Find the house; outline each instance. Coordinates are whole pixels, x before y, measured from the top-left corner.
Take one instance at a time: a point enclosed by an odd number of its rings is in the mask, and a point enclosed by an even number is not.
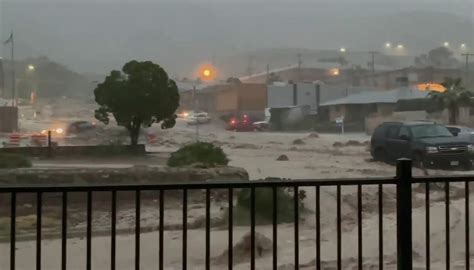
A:
[[[375,73],[359,72],[355,71],[351,73],[351,76],[329,78],[327,83],[332,84],[349,84],[355,86],[369,86],[376,87],[381,89],[388,90],[400,87],[406,87],[422,83],[441,83],[448,77],[456,78],[461,77],[464,75],[462,70],[458,69],[444,69],[431,67],[421,68],[409,67],[395,70],[381,71]]]
[[[227,115],[243,113],[251,114],[258,118],[264,117],[267,99],[267,88],[266,84],[256,83],[221,83],[206,86],[196,90],[196,97],[197,107],[201,110],[217,115]],[[181,104],[183,108],[193,109],[193,90],[188,90],[181,92]]]
[[[388,115],[392,113],[397,107],[400,101],[405,100],[410,100],[425,99],[429,92],[427,91],[421,91],[413,87],[404,87],[386,91],[367,91],[354,94],[320,104],[321,107],[325,107],[329,109],[328,120],[332,122],[338,118],[343,117],[346,122],[363,122],[367,116],[371,114]]]

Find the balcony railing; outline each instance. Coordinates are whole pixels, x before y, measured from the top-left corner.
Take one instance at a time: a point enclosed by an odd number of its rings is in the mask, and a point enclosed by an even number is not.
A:
[[[6,240],[9,245],[9,256],[0,257],[5,261],[0,261],[1,269],[17,269],[17,244],[21,239],[17,239],[18,195],[29,194],[36,206],[35,239],[35,254],[28,254],[28,259],[22,256],[21,260],[35,260],[35,269],[42,269],[43,261],[48,259],[42,257],[43,237],[42,223],[45,212],[43,208],[43,199],[50,194],[60,194],[60,225],[57,231],[60,239],[59,269],[78,269],[68,263],[68,243],[74,236],[68,235],[68,205],[71,199],[70,194],[86,193],[85,254],[85,270],[93,269],[93,228],[92,219],[95,206],[103,205],[103,197],[100,202],[94,202],[94,194],[110,194],[110,229],[107,234],[110,239],[110,265],[107,269],[117,269],[117,194],[123,192],[134,192],[134,231],[130,232],[134,237],[133,245],[134,269],[149,269],[142,264],[141,253],[157,253],[154,269],[165,269],[165,252],[169,243],[164,240],[166,195],[173,193],[181,202],[182,209],[181,234],[181,269],[199,269],[197,265],[188,265],[188,240],[190,236],[188,228],[188,192],[202,191],[204,195],[205,225],[205,239],[202,245],[205,253],[202,269],[210,269],[212,264],[211,249],[211,193],[216,190],[226,191],[227,216],[226,229],[228,250],[226,268],[232,270],[235,266],[233,248],[235,243],[233,230],[236,226],[234,221],[235,191],[243,189],[250,189],[250,242],[249,269],[256,269],[256,257],[259,253],[255,244],[256,230],[256,189],[266,188],[272,191],[271,226],[271,238],[272,242],[271,263],[265,266],[268,269],[277,269],[279,265],[278,248],[279,239],[278,228],[278,205],[277,192],[279,188],[289,188],[293,197],[292,203],[293,215],[293,237],[294,247],[292,263],[295,270],[300,268],[300,222],[301,221],[299,190],[313,190],[315,195],[314,256],[315,260],[312,269],[324,269],[322,262],[321,211],[335,211],[336,219],[336,269],[344,269],[342,253],[343,242],[342,235],[341,189],[350,186],[356,188],[356,221],[357,246],[354,246],[358,270],[364,268],[363,214],[363,187],[372,186],[377,190],[377,230],[378,254],[369,254],[378,257],[378,269],[383,269],[386,262],[384,256],[384,225],[383,213],[384,189],[387,185],[396,188],[396,209],[397,269],[409,270],[413,268],[412,223],[412,191],[415,185],[424,188],[425,203],[424,205],[426,220],[424,225],[426,270],[431,268],[430,245],[430,186],[441,184],[444,194],[445,211],[443,219],[445,224],[445,268],[450,269],[451,255],[450,224],[450,186],[455,183],[464,185],[464,201],[465,243],[456,242],[465,250],[464,269],[470,269],[469,183],[474,180],[468,176],[417,178],[411,177],[411,160],[400,160],[397,165],[397,175],[391,178],[319,180],[287,180],[232,182],[214,182],[179,184],[166,183],[157,185],[48,185],[22,186],[0,186],[0,196],[4,199],[0,207],[1,213],[8,213],[10,231]],[[143,233],[141,230],[142,196],[154,191],[159,197],[155,207],[159,215],[157,222],[158,240],[153,250],[142,250],[141,243]],[[334,209],[321,209],[321,188],[335,187],[336,192]]]

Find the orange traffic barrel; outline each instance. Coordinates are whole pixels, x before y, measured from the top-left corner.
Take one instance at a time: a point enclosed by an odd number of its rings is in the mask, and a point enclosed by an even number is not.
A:
[[[21,139],[21,135],[17,133],[12,133],[11,135],[10,133],[9,140],[9,146],[14,147],[19,147],[20,145]]]

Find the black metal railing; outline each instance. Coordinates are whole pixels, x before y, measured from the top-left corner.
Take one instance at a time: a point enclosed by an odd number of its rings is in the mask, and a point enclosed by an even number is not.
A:
[[[277,192],[279,188],[289,188],[293,191],[294,253],[293,264],[295,270],[300,268],[300,210],[299,191],[303,189],[314,188],[315,195],[314,258],[314,269],[323,269],[321,251],[322,233],[321,212],[329,209],[321,209],[321,187],[336,187],[336,193],[336,269],[343,269],[342,249],[343,245],[342,232],[341,187],[352,186],[356,188],[357,198],[356,202],[357,208],[356,222],[357,226],[357,269],[364,269],[363,214],[362,187],[367,186],[375,186],[378,192],[377,199],[378,254],[370,254],[378,257],[378,269],[384,269],[384,211],[383,207],[384,195],[383,188],[388,185],[396,187],[397,255],[398,269],[409,270],[413,268],[412,223],[412,191],[414,184],[424,186],[426,219],[425,227],[426,239],[426,269],[430,269],[431,264],[430,249],[430,184],[443,183],[444,187],[446,209],[444,218],[445,222],[446,251],[445,255],[446,269],[450,269],[451,254],[450,235],[450,183],[464,183],[465,209],[465,270],[470,268],[469,182],[474,180],[469,176],[418,178],[411,177],[411,160],[399,160],[397,166],[397,175],[392,178],[320,180],[290,180],[192,183],[183,184],[135,185],[96,185],[6,186],[0,187],[0,196],[9,197],[10,209],[6,208],[8,200],[0,206],[1,212],[9,212],[10,226],[8,242],[9,243],[10,261],[0,262],[2,270],[7,268],[8,262],[11,270],[16,269],[17,255],[17,194],[34,194],[36,201],[36,257],[36,269],[42,269],[42,240],[42,223],[45,211],[43,207],[45,194],[60,194],[61,211],[59,236],[61,242],[60,269],[68,269],[68,241],[70,237],[68,227],[68,205],[71,193],[86,193],[86,269],[92,269],[94,251],[92,246],[93,228],[92,219],[94,207],[93,194],[106,192],[111,195],[110,223],[110,269],[116,269],[117,253],[117,192],[134,192],[135,219],[134,238],[134,269],[145,269],[141,264],[141,252],[157,252],[156,269],[165,269],[165,250],[168,243],[164,241],[165,221],[165,197],[167,193],[180,191],[182,208],[181,269],[188,269],[188,192],[204,191],[205,209],[205,260],[202,268],[210,269],[212,264],[211,251],[211,193],[216,190],[225,190],[227,194],[227,226],[228,238],[227,269],[233,269],[234,265],[234,192],[239,189],[250,189],[250,265],[250,269],[256,269],[256,256],[257,252],[255,243],[256,231],[256,188],[271,188],[272,200],[271,219],[272,239],[271,266],[277,270],[279,261],[278,254],[278,205]],[[156,190],[159,195],[158,206],[159,219],[157,227],[159,238],[153,251],[141,249],[141,214],[143,193]]]

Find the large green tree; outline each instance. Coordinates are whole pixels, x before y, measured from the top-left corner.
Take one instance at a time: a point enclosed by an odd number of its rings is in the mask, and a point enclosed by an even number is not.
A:
[[[137,144],[141,127],[149,127],[155,123],[161,123],[162,129],[174,127],[176,117],[175,112],[179,105],[179,93],[175,81],[170,79],[164,69],[160,66],[150,61],[140,62],[136,61],[132,61],[125,64],[121,71],[114,70],[105,79],[103,83],[100,83],[94,91],[96,101],[100,107],[95,112],[96,119],[108,125],[109,121],[109,114],[113,115],[118,125],[125,127],[129,132],[132,146]]]
[[[459,111],[459,107],[464,106],[473,106],[472,98],[474,97],[474,93],[465,89],[462,85],[461,79],[446,78],[442,84],[447,90],[443,92],[435,92],[433,91],[429,93],[429,97],[442,109],[447,109],[449,113],[449,124],[455,125],[458,121]]]

